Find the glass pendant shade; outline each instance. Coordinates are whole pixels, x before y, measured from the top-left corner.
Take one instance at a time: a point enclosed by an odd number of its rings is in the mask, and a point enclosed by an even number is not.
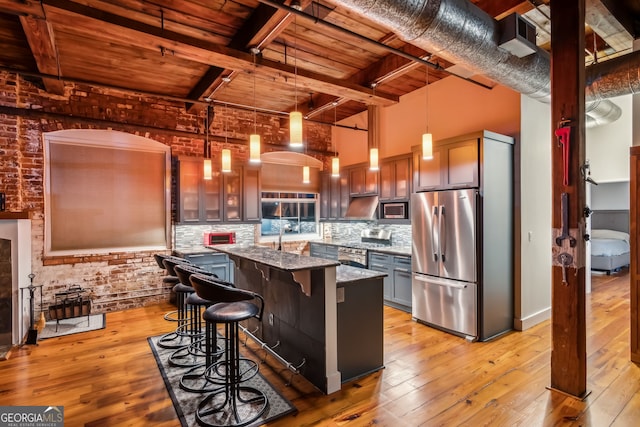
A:
[[[332,159],[332,163],[331,176],[334,177],[338,177],[340,176],[339,159],[338,157],[333,157]]]
[[[433,159],[433,149],[432,134],[428,133],[426,133],[422,135],[422,158],[425,160],[429,160]]]
[[[370,170],[375,171],[379,169],[379,168],[378,159],[379,161],[378,152],[378,148],[371,148],[370,151]]]
[[[261,147],[260,135],[256,134],[250,134],[250,152],[249,163],[260,163],[261,159],[260,157]]]
[[[204,160],[204,170],[203,168],[204,174],[204,179],[207,180],[211,180],[212,178],[212,160],[207,158],[205,159]]]
[[[229,149],[222,149],[221,154],[222,152],[222,172],[231,172],[231,153]]]
[[[309,184],[310,182],[310,167],[308,166],[304,166],[303,169],[303,183],[305,184]]]
[[[297,111],[290,112],[290,148],[303,148],[302,121],[302,113]]]

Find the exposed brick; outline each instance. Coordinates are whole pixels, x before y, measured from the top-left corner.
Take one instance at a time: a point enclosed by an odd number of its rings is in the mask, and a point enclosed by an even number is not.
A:
[[[162,283],[163,270],[159,269],[153,257],[153,251],[44,257],[44,154],[42,144],[42,132],[70,129],[110,129],[129,132],[155,140],[171,147],[172,156],[202,156],[204,140],[203,134],[191,137],[147,130],[128,130],[125,124],[135,123],[141,126],[151,126],[193,132],[202,132],[205,109],[198,109],[192,115],[186,112],[183,103],[79,84],[66,84],[64,96],[52,95],[11,73],[0,72],[0,105],[14,107],[37,109],[47,112],[70,114],[81,118],[110,120],[122,123],[99,125],[86,123],[72,117],[32,118],[0,115],[0,191],[6,192],[8,211],[32,210],[32,270],[36,277],[35,281],[43,286],[43,306],[54,303],[54,294],[76,284],[90,290],[94,312],[120,310],[148,305],[169,299],[172,286]],[[247,141],[254,128],[254,112],[216,107],[211,127],[213,135]],[[282,145],[287,150],[288,120],[268,115],[257,114],[256,125],[265,143]],[[330,146],[331,126],[309,123],[305,127],[305,136],[312,148],[325,151]],[[244,145],[212,141],[213,156],[217,159],[221,148],[231,148],[234,161],[245,162],[248,158],[248,143]],[[172,181],[172,219],[176,216],[175,186],[176,180],[174,163]]]

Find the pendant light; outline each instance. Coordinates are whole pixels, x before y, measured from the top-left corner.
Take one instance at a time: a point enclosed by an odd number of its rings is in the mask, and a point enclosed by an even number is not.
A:
[[[231,151],[225,148],[220,151],[222,156],[221,161],[221,169],[223,173],[228,173],[232,171],[231,166]],[[228,142],[228,126],[227,128],[228,120],[228,108],[226,103],[225,106],[225,147]]]
[[[337,155],[337,112],[336,114],[338,102],[334,100],[334,130],[336,135],[336,139],[334,142],[334,156],[332,159],[331,171],[331,175],[334,179],[340,176],[340,172],[339,159]]]
[[[296,35],[297,27],[296,18],[294,15],[294,83],[295,105],[295,111],[290,112],[289,116],[290,120],[290,147],[298,149],[303,147],[302,117],[302,113],[298,111],[297,88],[297,56]]]
[[[249,148],[249,163],[260,163],[261,159],[260,160],[261,145],[260,136],[257,132],[257,117],[256,94],[256,55],[260,53],[260,51],[256,46],[250,50],[253,55],[254,65],[253,83],[253,87],[254,119],[254,133],[250,135]]]
[[[428,100],[428,86],[429,82],[428,75],[429,67],[427,64],[426,69],[426,83],[425,87],[426,115],[426,132],[422,136],[422,160],[433,160],[433,146],[432,135],[429,131],[428,124],[428,109],[429,105]]]
[[[368,106],[369,148],[369,169],[372,171],[379,171],[379,153],[377,144],[378,134],[378,106],[372,105]],[[377,84],[373,83],[372,85],[374,97],[375,95],[375,88]]]
[[[203,174],[203,178],[206,180],[212,180],[212,170],[211,149],[208,136],[209,134],[209,117],[211,105],[207,105],[204,122],[205,126],[205,136],[204,151]]]

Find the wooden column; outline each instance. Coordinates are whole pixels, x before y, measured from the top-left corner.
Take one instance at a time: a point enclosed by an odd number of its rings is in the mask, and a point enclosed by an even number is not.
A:
[[[585,161],[585,77],[584,42],[585,0],[551,1],[551,27],[552,33],[551,52],[551,98],[553,131],[552,140],[552,191],[553,203],[552,224],[553,228],[552,315],[551,388],[582,399],[587,395],[586,382],[585,268],[585,248],[583,236],[584,232],[585,183],[580,174],[580,167]],[[570,135],[564,134],[568,144],[567,159],[563,159],[564,144],[560,144],[562,132],[567,132],[567,127]],[[563,198],[566,205],[566,212],[563,212]],[[566,274],[563,278],[563,266]]]
[[[637,207],[640,202],[640,146],[635,146],[630,149],[630,242],[631,249],[630,270],[630,311],[631,315],[630,330],[630,359],[636,363],[640,363],[640,317],[639,313],[640,305],[640,244],[638,237],[640,222],[640,209]]]

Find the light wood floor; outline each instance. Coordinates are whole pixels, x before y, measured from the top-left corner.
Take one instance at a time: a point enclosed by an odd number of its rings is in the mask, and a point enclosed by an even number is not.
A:
[[[590,394],[584,402],[546,389],[550,375],[550,322],[545,322],[524,332],[514,332],[488,343],[473,343],[413,322],[408,314],[385,307],[385,369],[344,386],[340,392],[326,396],[314,390],[304,379],[294,378],[292,386],[285,386],[290,374],[269,357],[260,370],[299,410],[298,414],[272,422],[272,426],[473,426],[489,425],[494,426],[640,426],[640,367],[629,361],[629,279],[626,273],[595,277],[592,294],[588,298],[588,385]],[[64,405],[66,426],[174,426],[179,425],[171,402],[146,339],[170,330],[172,325],[161,319],[169,304],[107,314],[107,329],[41,341],[38,346],[25,346],[13,352],[9,360],[0,362],[0,405]]]

